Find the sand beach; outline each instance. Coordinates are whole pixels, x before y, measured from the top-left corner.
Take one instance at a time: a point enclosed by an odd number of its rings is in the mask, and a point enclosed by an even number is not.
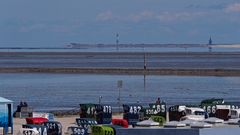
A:
[[[74,115],[73,116],[57,117],[56,116],[55,120],[61,123],[63,127],[63,131],[62,129],[63,132],[67,131],[67,127],[75,123],[75,119],[79,117],[80,116],[75,115],[77,116]],[[21,128],[23,124],[26,124],[26,122],[25,118],[14,118],[14,134],[17,134],[18,133],[20,128]]]
[[[54,120],[60,122],[62,125],[62,132],[64,133],[66,132],[68,127],[71,125],[75,125],[76,123],[76,118],[80,118],[79,115],[69,115],[65,116],[59,116],[54,118]],[[23,124],[26,124],[26,122],[25,118],[15,118],[13,119],[14,125],[14,135],[18,133],[20,128],[21,128]],[[122,118],[122,114],[114,114],[113,118]],[[0,135],[2,132],[2,128],[0,131]]]

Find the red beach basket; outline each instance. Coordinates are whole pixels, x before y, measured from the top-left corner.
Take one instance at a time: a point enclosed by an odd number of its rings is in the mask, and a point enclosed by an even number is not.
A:
[[[128,128],[128,124],[127,120],[123,119],[112,119],[112,123],[113,125],[117,125],[121,126],[125,128]]]
[[[33,118],[26,118],[27,125],[28,124],[32,124],[41,125],[43,123],[48,121],[48,119],[46,118],[39,117],[35,117]]]

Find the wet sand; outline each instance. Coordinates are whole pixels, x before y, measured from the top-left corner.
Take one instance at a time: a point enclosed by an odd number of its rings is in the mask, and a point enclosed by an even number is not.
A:
[[[205,76],[203,75],[212,76],[240,76],[240,53],[236,52],[164,52],[160,53],[156,52],[146,52],[148,53],[140,52],[0,52],[0,72],[5,73],[29,73],[27,72],[34,73],[83,73],[116,74],[134,74],[167,75],[198,75]],[[144,69],[144,54],[146,57],[146,69]]]
[[[3,73],[81,73],[108,74],[118,74],[137,75],[184,75],[188,75],[197,76],[195,75],[202,76],[240,76],[240,69],[149,69],[129,68],[36,68],[26,67],[22,67],[20,68],[0,68],[0,72]]]

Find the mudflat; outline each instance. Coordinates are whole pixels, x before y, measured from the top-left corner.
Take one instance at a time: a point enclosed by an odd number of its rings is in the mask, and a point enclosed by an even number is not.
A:
[[[0,72],[32,72],[63,73],[89,73],[112,74],[143,74],[176,75],[198,75],[229,76],[240,76],[240,52],[145,52],[147,53],[141,52],[0,52]],[[145,64],[146,68],[143,68]]]

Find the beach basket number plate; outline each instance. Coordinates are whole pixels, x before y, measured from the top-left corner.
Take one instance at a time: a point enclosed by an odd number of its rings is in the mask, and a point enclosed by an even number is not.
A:
[[[148,115],[161,113],[162,111],[162,113],[166,112],[165,105],[152,105],[154,106],[150,109],[146,109],[146,114]]]
[[[103,112],[106,113],[112,113],[112,109],[111,106],[103,106]]]
[[[203,108],[206,112],[210,114],[210,113],[215,114],[216,112],[216,106],[204,106]]]
[[[62,127],[60,123],[56,122],[46,122],[43,124],[47,127],[47,131],[48,135],[54,135],[52,134],[56,135],[60,135],[62,131]]]
[[[76,127],[72,127],[73,134],[76,135],[85,135],[86,134],[84,129],[83,129]]]
[[[141,106],[130,106],[129,112],[132,114],[139,114],[140,110],[141,110]]]
[[[34,131],[28,130],[24,130],[23,133],[23,135],[34,135]]]
[[[92,115],[96,114],[95,113],[95,107],[89,107],[87,110],[87,114]]]

